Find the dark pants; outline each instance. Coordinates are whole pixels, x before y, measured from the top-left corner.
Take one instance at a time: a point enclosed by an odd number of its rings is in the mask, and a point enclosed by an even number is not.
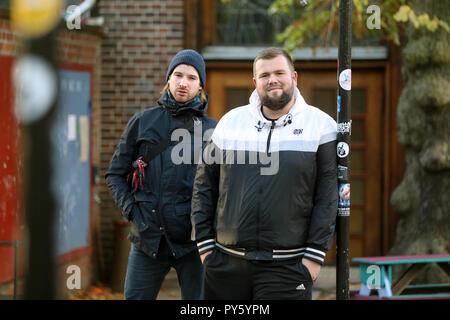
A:
[[[312,300],[312,288],[313,282],[310,274],[306,267],[301,263],[301,258],[294,259],[283,261],[257,261],[238,258],[222,252],[218,249],[214,249],[212,253],[208,255],[204,261],[205,273],[205,286],[204,290],[206,300],[225,300],[223,299],[235,300]]]
[[[177,259],[174,258],[170,249],[164,237],[162,237],[158,253],[156,258],[152,258],[136,247],[132,245],[129,257],[125,283],[124,296],[126,300],[155,300],[161,287],[163,281],[172,266],[176,270],[179,284],[181,289],[181,295],[182,299],[193,300],[198,300],[203,298],[203,267],[197,250],[190,253]]]

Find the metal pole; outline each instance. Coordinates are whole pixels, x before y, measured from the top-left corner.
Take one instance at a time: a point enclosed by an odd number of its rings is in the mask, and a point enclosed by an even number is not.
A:
[[[57,105],[58,93],[58,78],[55,66],[55,38],[58,25],[61,21],[61,14],[64,4],[63,0],[51,1],[41,1],[11,0],[11,18],[14,28],[24,39],[24,52],[16,59],[13,75],[16,91],[16,113],[23,125],[24,137],[24,210],[27,229],[27,272],[24,295],[24,299],[55,299],[55,245],[54,232],[55,205],[51,186],[52,176],[51,154],[58,151],[52,150],[51,136],[53,125],[53,116]]]
[[[337,148],[339,196],[339,202],[336,228],[337,234],[337,246],[336,250],[337,254],[336,260],[337,266],[336,271],[337,275],[336,280],[336,296],[337,300],[349,300],[349,240],[350,206],[349,160],[350,148],[351,124],[351,54],[352,26],[351,20],[352,14],[352,0],[341,0],[339,10],[339,34],[338,81],[337,117],[338,129],[338,143]]]

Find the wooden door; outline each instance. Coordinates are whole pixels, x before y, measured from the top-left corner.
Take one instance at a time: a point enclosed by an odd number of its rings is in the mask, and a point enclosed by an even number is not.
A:
[[[362,70],[354,69],[352,73],[352,83],[351,112],[352,126],[350,163],[351,203],[350,234],[350,257],[381,255],[381,215],[382,201],[381,197],[382,175],[382,130],[381,125],[383,105],[383,72],[372,72],[368,70]],[[309,71],[300,73],[299,87],[306,100],[311,104],[321,108],[336,120],[337,104],[336,71]],[[326,256],[329,261],[334,260],[335,254],[335,245]]]
[[[383,132],[382,128],[383,106],[383,71],[374,69],[352,69],[352,128],[350,162],[351,204],[350,233],[350,257],[381,255],[382,243],[381,223],[382,219],[382,150]],[[252,78],[252,72],[251,68],[228,69],[210,68],[208,72],[207,90],[210,98],[209,114],[219,120],[221,116],[234,107],[247,104],[249,96],[254,89]],[[305,70],[299,72],[298,86],[307,103],[318,107],[336,119],[337,99],[337,79],[336,70]],[[326,263],[335,263],[335,244],[326,256]]]
[[[228,111],[235,107],[248,104],[250,95],[254,88],[252,70],[231,70],[224,70],[212,71],[207,73],[207,83],[206,87],[209,97],[209,103],[208,114],[212,117],[218,120]]]

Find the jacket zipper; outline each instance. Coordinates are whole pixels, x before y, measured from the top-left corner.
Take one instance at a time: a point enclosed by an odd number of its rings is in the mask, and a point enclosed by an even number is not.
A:
[[[272,124],[271,125],[270,130],[267,141],[267,155],[269,155],[269,150],[270,146],[271,138],[272,133],[275,126],[275,122],[276,121],[272,120]]]
[[[257,251],[259,251],[260,247],[259,231],[260,227],[259,217],[260,213],[260,208],[261,198],[262,192],[260,187],[258,191],[259,195],[259,199],[257,207],[256,218],[257,221],[256,222],[257,227],[256,234],[257,247]],[[254,257],[257,259],[258,259],[258,257]]]
[[[257,230],[256,229],[257,248],[258,252],[260,249],[260,236],[259,238],[260,230],[260,220],[259,222],[260,211],[261,205],[260,205],[262,198],[262,189],[261,187],[258,188],[259,198],[257,209],[256,220]],[[272,124],[271,125],[270,130],[267,141],[267,148],[266,152],[268,156],[269,155],[269,151],[271,138],[272,133],[275,126],[275,121],[272,120]],[[258,257],[255,258],[258,259]]]

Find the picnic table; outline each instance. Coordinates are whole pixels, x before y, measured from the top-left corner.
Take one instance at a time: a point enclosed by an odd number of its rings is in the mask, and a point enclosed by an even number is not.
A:
[[[363,257],[353,258],[352,261],[358,263],[360,268],[360,278],[361,286],[359,290],[359,294],[355,294],[352,298],[361,299],[367,298],[371,296],[372,290],[376,290],[379,295],[375,298],[400,299],[404,298],[415,299],[431,299],[435,298],[444,299],[450,299],[450,283],[435,284],[409,285],[413,280],[424,271],[429,264],[435,263],[445,271],[450,276],[450,269],[449,265],[450,259],[450,254],[430,254],[428,255],[383,256],[373,257]],[[406,265],[410,265],[395,284],[392,283],[392,268],[396,265]],[[413,289],[423,292],[429,292],[425,294],[405,294]]]

